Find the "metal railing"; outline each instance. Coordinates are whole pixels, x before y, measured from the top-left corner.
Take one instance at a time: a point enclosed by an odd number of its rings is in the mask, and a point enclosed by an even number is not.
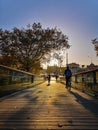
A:
[[[8,85],[12,84],[21,83],[33,82],[34,80],[34,74],[33,74],[23,71],[11,68],[12,67],[8,67],[6,66],[0,65],[0,86],[4,85]]]
[[[95,96],[98,96],[98,68],[95,69],[87,70],[80,72],[78,72],[72,75],[71,81],[72,87],[75,87],[73,88],[79,89]],[[65,78],[63,77],[62,76],[60,81],[64,83],[65,83]]]
[[[32,86],[36,84],[41,83],[45,80],[44,79],[42,76],[38,75],[37,75],[23,71],[17,69],[13,69],[13,68],[1,65],[0,66],[0,96],[8,94],[16,91],[19,90],[29,87],[30,87],[30,85]]]
[[[97,94],[98,90],[98,68],[94,69],[93,69],[86,71],[85,71],[78,73],[73,74],[72,79],[72,85],[73,87],[81,89],[83,91],[91,92]]]

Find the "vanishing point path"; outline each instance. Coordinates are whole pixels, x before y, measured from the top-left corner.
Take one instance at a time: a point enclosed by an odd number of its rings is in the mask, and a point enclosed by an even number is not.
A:
[[[43,130],[71,130],[84,130],[82,129],[89,130],[98,130],[98,99],[94,99],[94,98],[86,94],[74,89],[73,88],[71,92],[67,91],[64,85],[60,83],[56,83],[55,81],[52,81],[50,86],[47,86],[47,82],[44,83],[22,91],[18,92],[17,93],[12,95],[5,98],[0,99],[0,130],[38,130],[36,129]]]

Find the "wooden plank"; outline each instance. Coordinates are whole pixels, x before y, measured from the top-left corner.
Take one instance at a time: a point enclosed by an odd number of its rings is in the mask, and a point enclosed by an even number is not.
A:
[[[79,90],[72,89],[72,92],[67,91],[64,85],[57,83],[54,81],[52,81],[50,86],[47,86],[47,82],[39,85],[34,88],[27,89],[20,93],[16,93],[16,95],[14,95],[5,99],[0,102],[0,130],[28,130],[34,130],[41,129],[39,130],[50,129],[57,129],[62,130],[60,129],[69,130],[88,130],[86,129],[93,130],[98,129],[98,101],[92,97],[84,93],[77,91]]]

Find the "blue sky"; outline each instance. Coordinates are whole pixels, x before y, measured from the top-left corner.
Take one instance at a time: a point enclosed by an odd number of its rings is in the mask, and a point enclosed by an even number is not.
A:
[[[61,30],[64,34],[68,36],[69,40],[69,44],[73,45],[72,46],[68,51],[69,57],[69,63],[75,62],[82,65],[82,64],[86,65],[91,63],[91,59],[93,63],[98,65],[98,57],[96,57],[96,52],[94,51],[94,47],[91,43],[91,40],[97,37],[98,37],[98,0],[0,0],[0,28],[5,29],[11,30],[14,27],[20,28],[24,27],[25,28],[27,24],[32,24],[35,22],[39,22],[41,23],[43,28],[47,28],[48,27],[53,28],[57,26],[57,28]],[[66,52],[65,55],[66,57]]]

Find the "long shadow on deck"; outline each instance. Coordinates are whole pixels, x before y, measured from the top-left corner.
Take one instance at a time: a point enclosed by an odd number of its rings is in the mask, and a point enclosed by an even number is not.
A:
[[[69,93],[73,95],[75,98],[76,102],[77,102],[83,106],[83,107],[91,112],[96,116],[98,117],[98,101],[97,100],[92,98],[93,99],[87,99],[85,98],[81,95],[76,92],[70,91]],[[59,101],[57,101],[59,102],[54,102],[54,105],[58,106],[56,107],[60,107],[65,104],[61,104],[63,103]],[[58,98],[66,98],[67,96],[63,94],[60,94],[59,93]]]
[[[73,91],[69,92],[74,95],[76,99],[76,101],[82,105],[84,106],[82,107],[84,107],[88,110],[94,113],[95,115],[98,114],[98,102],[93,99],[91,99],[89,100],[83,97],[76,92],[71,92]]]

